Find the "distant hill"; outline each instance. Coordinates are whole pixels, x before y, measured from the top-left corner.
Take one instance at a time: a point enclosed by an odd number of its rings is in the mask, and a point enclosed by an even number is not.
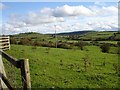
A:
[[[26,33],[22,33],[11,35],[10,36],[23,37],[29,37],[36,36],[43,35],[43,34],[35,32],[24,32]]]
[[[57,33],[57,35],[77,35],[84,34],[90,32],[96,32],[94,31],[76,31],[72,32],[68,32],[62,33]]]
[[[88,30],[90,31],[79,31],[67,32],[61,33],[57,33],[57,35],[78,35],[90,33],[94,33],[97,32],[95,33],[99,32],[97,33],[102,32],[118,32],[116,31],[96,31],[90,30],[92,31]],[[23,36],[26,35],[24,36],[28,35],[26,36],[33,35],[54,35],[56,33],[48,34],[44,34],[36,32],[24,32],[26,33],[21,33],[13,35],[9,35],[12,36]]]

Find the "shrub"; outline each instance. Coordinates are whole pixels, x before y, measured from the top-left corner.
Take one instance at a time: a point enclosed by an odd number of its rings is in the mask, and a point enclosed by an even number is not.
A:
[[[13,44],[17,44],[17,40],[14,38],[10,38],[10,43]]]
[[[24,39],[20,39],[20,42],[17,44],[26,45],[32,45],[32,43],[31,39],[25,38]]]
[[[110,49],[110,45],[106,43],[105,43],[99,47],[101,48],[102,52],[107,53],[108,53]]]
[[[83,50],[85,45],[87,45],[87,43],[82,41],[75,44],[77,45],[74,46],[78,46],[81,50]]]
[[[33,43],[33,46],[40,46],[42,45],[38,42],[40,41],[35,40]]]
[[[91,41],[92,45],[94,45],[99,46],[100,45],[98,41],[92,41],[92,43]]]
[[[70,44],[66,43],[58,43],[57,46],[58,48],[71,49],[72,49],[72,46]]]
[[[120,41],[119,42],[118,40],[117,45],[120,46]]]

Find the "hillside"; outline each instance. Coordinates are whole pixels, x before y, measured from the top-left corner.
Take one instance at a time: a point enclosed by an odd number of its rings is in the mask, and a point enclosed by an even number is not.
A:
[[[118,79],[120,78],[118,75],[118,56],[120,52],[118,48],[120,44],[118,44],[119,36],[120,34],[117,32],[94,32],[90,31],[92,32],[79,32],[79,34],[71,33],[67,35],[63,34],[55,36],[50,34],[42,34],[30,32],[31,33],[24,33],[16,35],[12,35],[10,38],[11,43],[11,47],[9,51],[5,52],[18,59],[23,58],[27,58],[29,59],[30,67],[30,71],[32,87],[33,88],[37,87],[38,88],[118,88]],[[8,64],[4,58],[5,67],[7,74],[9,78],[13,77],[17,83],[15,85],[21,87],[21,82],[20,71]],[[14,80],[10,80],[8,81],[12,81]]]
[[[10,50],[6,52],[14,57],[19,59],[24,57],[29,59],[30,67],[31,78],[32,88],[78,88],[118,88],[118,80],[120,77],[116,74],[117,70],[115,66],[117,66],[118,62],[118,54],[107,53],[103,53],[101,52],[99,47],[95,46],[86,46],[84,50],[76,49],[63,49],[55,48],[37,47],[36,49],[31,46],[15,45],[11,45],[11,50]],[[21,87],[20,80],[21,82],[21,79],[20,74],[18,69],[16,70],[15,68],[15,72],[11,71],[6,73],[8,74],[6,75],[15,77],[17,86]],[[8,64],[6,64],[5,68],[11,70],[13,70],[11,66]],[[111,51],[117,50],[117,48],[111,48]],[[86,65],[87,62],[87,67]]]
[[[11,36],[10,40],[11,38],[11,44],[29,45],[34,45],[48,47],[55,47],[55,43],[57,42],[58,47],[72,48],[71,47],[71,46],[75,46],[77,44],[78,46],[77,42],[82,41],[86,43],[88,45],[93,45],[95,44],[94,41],[97,41],[96,45],[103,43],[109,43],[114,45],[118,44],[117,43],[120,39],[120,35],[119,33],[114,31],[114,32],[107,31],[97,32],[93,31],[95,32],[91,31],[81,31],[77,32],[63,33],[56,34],[58,35],[50,34],[42,34],[33,32],[23,33],[15,35],[11,35],[10,38]]]
[[[91,32],[96,32],[94,31],[75,31],[73,32],[60,33],[57,33],[57,35],[78,35],[85,34]]]

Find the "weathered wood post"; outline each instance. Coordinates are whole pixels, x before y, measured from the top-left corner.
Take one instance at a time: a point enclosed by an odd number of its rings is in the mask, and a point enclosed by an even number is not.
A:
[[[0,73],[4,74],[6,76],[5,70],[4,67],[2,60],[1,51],[0,53]],[[7,87],[3,81],[2,80],[2,75],[0,75],[0,90],[3,88],[6,88],[7,90]]]
[[[21,72],[22,81],[23,85],[23,90],[30,90],[31,88],[30,74],[29,67],[29,60],[27,59],[22,59],[18,60],[14,58],[6,53],[4,51],[0,50],[0,88],[3,88],[1,87],[1,83],[2,79],[4,82],[2,84],[6,84],[10,90],[12,90],[9,88],[12,88],[9,82],[3,72],[4,70],[2,59],[1,55],[2,56],[6,59],[17,68],[20,68]]]
[[[25,90],[30,90],[31,88],[30,74],[29,65],[29,60],[27,59],[22,59],[18,62],[20,62],[21,76],[22,77],[23,89]]]
[[[8,36],[8,41],[9,49],[10,51],[10,36]]]

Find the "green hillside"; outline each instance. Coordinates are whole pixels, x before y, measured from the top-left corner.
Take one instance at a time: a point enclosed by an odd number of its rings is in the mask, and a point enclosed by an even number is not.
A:
[[[118,63],[118,54],[113,53],[102,53],[99,47],[95,46],[86,46],[84,50],[76,49],[61,49],[53,48],[41,47],[33,48],[33,46],[12,45],[11,45],[11,50],[7,51],[6,52],[16,58],[29,58],[30,68],[31,78],[32,88],[36,88],[34,87],[41,88],[117,88],[118,86],[118,79],[120,79],[120,77],[118,77],[116,68],[115,67]],[[114,50],[118,48],[111,48],[111,51],[117,52]],[[19,84],[20,80],[20,75],[18,80],[17,78],[17,81]],[[6,68],[9,69],[11,68]]]
[[[27,58],[29,59],[32,88],[118,88],[118,79],[120,79],[118,60],[118,55],[120,54],[120,50],[118,48],[120,45],[120,41],[119,43],[120,37],[120,33],[116,32],[110,32],[106,31],[102,32],[96,32],[90,31],[92,32],[87,32],[86,33],[78,32],[83,34],[80,34],[70,33],[70,35],[66,35],[60,34],[56,36],[57,35],[51,34],[41,34],[33,32],[17,34],[17,35],[10,35],[11,49],[5,52],[14,57],[19,59],[22,58]],[[21,82],[20,71],[15,68],[4,59],[3,58],[7,75],[10,79],[11,83],[15,86],[21,87],[22,86]],[[14,81],[16,82],[11,82]]]
[[[9,36],[11,37],[11,44],[21,44],[21,41],[26,40],[25,42],[29,43],[27,44],[26,45],[30,44],[28,45],[30,45],[34,43],[34,42],[41,43],[52,44],[53,47],[53,43],[54,45],[57,40],[58,44],[60,42],[68,43],[72,43],[74,44],[75,42],[82,41],[89,43],[94,41],[98,41],[100,43],[104,43],[117,44],[117,43],[120,39],[120,34],[117,32],[104,31],[102,32],[96,32],[90,31],[92,32],[85,32],[82,34],[77,34],[77,35],[73,33],[74,34],[67,35],[69,34],[65,35],[62,34],[61,36],[60,34],[56,36],[53,34],[41,34],[33,32],[27,33],[25,33],[14,35]]]

